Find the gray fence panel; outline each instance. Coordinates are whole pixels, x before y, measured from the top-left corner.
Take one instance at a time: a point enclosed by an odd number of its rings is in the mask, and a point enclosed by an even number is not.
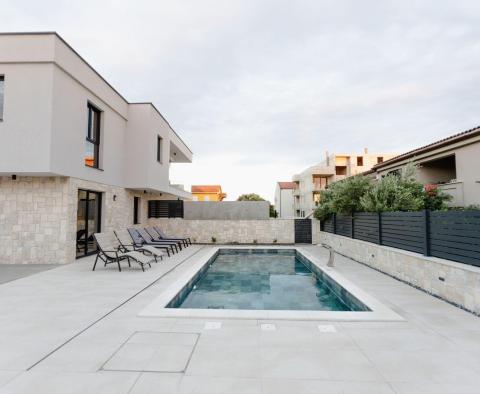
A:
[[[423,212],[386,212],[382,214],[382,244],[384,245],[420,253],[423,253],[425,249],[425,218]]]
[[[352,216],[337,215],[336,220],[336,233],[339,235],[347,236],[348,237],[352,237]]]
[[[312,223],[311,219],[295,219],[294,223],[295,237],[295,243],[312,243]]]
[[[432,256],[443,258],[473,265],[480,266],[480,211],[454,211],[446,212],[438,211],[430,213],[430,252]]]
[[[329,220],[322,221],[322,231],[324,231],[330,233],[334,233],[334,226],[333,219],[327,219]]]
[[[379,215],[376,213],[372,213],[367,212],[363,213],[354,213],[354,238],[374,243],[378,243],[379,237]]]
[[[374,213],[354,213],[353,222],[351,216],[333,215],[332,219],[322,222],[322,230],[340,235],[410,251],[477,266],[480,266],[480,211],[455,211],[385,212],[380,214]]]

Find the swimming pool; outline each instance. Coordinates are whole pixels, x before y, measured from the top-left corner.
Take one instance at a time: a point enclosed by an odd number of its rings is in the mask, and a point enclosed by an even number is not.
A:
[[[293,249],[219,249],[197,273],[166,306],[166,308],[256,310],[328,311],[369,311],[368,307],[327,275],[304,256]]]
[[[139,317],[230,319],[337,321],[404,321],[404,318],[343,276],[337,267],[327,267],[328,254],[326,250],[320,247],[248,246],[204,246],[183,262],[177,271],[164,277],[159,284],[158,295],[138,313]],[[249,309],[251,308],[271,308],[269,309]]]

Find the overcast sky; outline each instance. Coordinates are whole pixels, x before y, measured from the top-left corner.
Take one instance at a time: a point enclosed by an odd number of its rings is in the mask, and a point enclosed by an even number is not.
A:
[[[172,165],[172,181],[185,184],[221,184],[229,199],[235,199],[240,193],[255,192],[272,201],[276,181],[291,180],[292,175],[321,160],[325,151],[361,151],[366,146],[372,151],[401,152],[480,124],[480,1],[386,1],[254,0],[184,1],[47,1],[1,0],[1,31],[56,31],[130,101],[153,101],[194,153],[194,163]]]

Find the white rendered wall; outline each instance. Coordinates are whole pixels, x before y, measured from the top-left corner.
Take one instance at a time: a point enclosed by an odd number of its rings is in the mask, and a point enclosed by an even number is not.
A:
[[[34,65],[20,64],[0,64],[0,74],[5,76],[5,93],[3,121],[0,121],[0,173],[48,173],[51,169],[50,156],[52,97],[53,72],[54,66],[50,64],[38,64]]]
[[[294,210],[294,204],[293,189],[281,189],[280,194],[281,195],[280,202],[280,208],[279,217],[285,219],[289,219],[294,218],[295,215]]]
[[[2,139],[0,146],[0,175],[36,175],[67,176],[119,187],[126,187],[175,194],[175,190],[169,186],[170,146],[174,147],[177,154],[173,161],[191,162],[192,154],[181,140],[151,104],[131,105],[55,34],[28,35],[0,35],[0,74],[5,76],[5,91],[4,120],[0,122],[0,135]],[[102,111],[100,155],[100,170],[85,166],[84,161],[85,136],[88,118],[87,105],[90,101]],[[163,164],[158,163],[156,157],[156,146],[157,134],[163,138]],[[179,191],[178,196],[185,197],[185,193]]]

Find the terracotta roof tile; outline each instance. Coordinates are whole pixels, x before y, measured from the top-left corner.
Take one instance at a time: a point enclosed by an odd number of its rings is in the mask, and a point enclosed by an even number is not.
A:
[[[294,182],[278,182],[280,189],[295,189],[296,186]]]
[[[453,135],[445,138],[426,145],[404,153],[378,164],[373,167],[373,169],[377,169],[398,161],[412,157],[416,156],[418,154],[430,151],[443,146],[454,143],[461,140],[480,135],[480,126],[478,126],[473,128]]]
[[[222,191],[221,186],[219,185],[192,185],[191,188],[191,192],[194,193],[221,193]]]

